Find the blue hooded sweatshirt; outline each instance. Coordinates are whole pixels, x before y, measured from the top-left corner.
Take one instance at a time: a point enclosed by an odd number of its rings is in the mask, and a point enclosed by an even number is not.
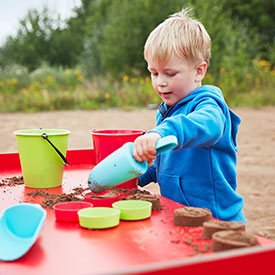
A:
[[[194,91],[185,98],[173,106],[168,106],[163,102],[160,106],[156,118],[157,122],[156,127],[147,132],[156,132],[162,137],[170,135],[175,135],[178,140],[178,146],[173,150],[158,156],[153,166],[149,168],[145,174],[139,177],[139,185],[144,186],[151,182],[158,182],[160,187],[161,195],[167,198],[187,206],[206,208],[210,209],[214,217],[221,220],[230,221],[239,221],[246,222],[242,209],[244,204],[243,199],[240,195],[236,193],[236,163],[237,159],[236,155],[237,151],[236,136],[241,119],[228,108],[220,89],[214,86],[204,85]]]

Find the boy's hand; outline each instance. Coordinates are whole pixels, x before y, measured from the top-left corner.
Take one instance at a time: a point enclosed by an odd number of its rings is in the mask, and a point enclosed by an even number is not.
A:
[[[147,161],[149,166],[153,166],[153,160],[157,159],[156,158],[155,153],[156,155],[156,151],[155,147],[156,143],[161,137],[158,133],[151,132],[151,133],[146,134],[137,138],[134,143],[133,152],[133,156],[138,162]]]

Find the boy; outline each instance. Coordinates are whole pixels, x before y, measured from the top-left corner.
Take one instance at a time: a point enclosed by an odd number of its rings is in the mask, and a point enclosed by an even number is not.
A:
[[[222,220],[246,222],[243,212],[243,198],[236,192],[236,154],[237,150],[236,139],[239,124],[241,119],[228,108],[220,89],[214,86],[202,85],[202,81],[206,73],[210,58],[211,40],[203,25],[189,16],[189,10],[185,9],[171,16],[153,30],[145,43],[144,55],[151,75],[153,87],[163,101],[159,108],[156,118],[156,127],[134,141],[133,156],[138,161],[147,161],[150,167],[145,174],[139,177],[139,185],[144,186],[151,182],[159,182],[161,195],[187,206],[201,207],[210,209],[214,217]],[[173,150],[156,157],[155,145],[157,140],[168,135],[176,135],[179,145]]]

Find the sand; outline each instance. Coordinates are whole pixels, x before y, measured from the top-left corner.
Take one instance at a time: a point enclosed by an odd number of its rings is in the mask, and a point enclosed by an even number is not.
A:
[[[267,107],[265,108],[239,108],[233,109],[242,119],[238,136],[238,162],[237,171],[238,187],[237,191],[244,196],[245,204],[244,211],[248,222],[246,226],[247,231],[275,240],[275,107]],[[103,110],[99,111],[63,111],[31,113],[0,113],[1,138],[0,145],[0,152],[16,152],[17,148],[16,139],[12,131],[20,129],[42,128],[67,129],[71,131],[69,138],[69,149],[82,148],[90,148],[92,145],[89,131],[93,129],[142,129],[147,130],[154,126],[155,122],[155,110],[137,110],[131,111],[109,110]],[[159,193],[158,184],[150,184],[147,189]]]

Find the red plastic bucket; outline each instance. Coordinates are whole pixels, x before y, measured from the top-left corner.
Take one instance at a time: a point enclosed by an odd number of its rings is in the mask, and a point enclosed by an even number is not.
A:
[[[128,142],[134,142],[137,137],[142,135],[146,132],[142,130],[133,130],[125,129],[113,130],[107,129],[109,130],[94,130],[89,133],[92,135],[93,146],[95,154],[95,164],[99,163],[102,160],[110,154]],[[116,186],[122,188],[132,188],[136,186],[136,178]]]

